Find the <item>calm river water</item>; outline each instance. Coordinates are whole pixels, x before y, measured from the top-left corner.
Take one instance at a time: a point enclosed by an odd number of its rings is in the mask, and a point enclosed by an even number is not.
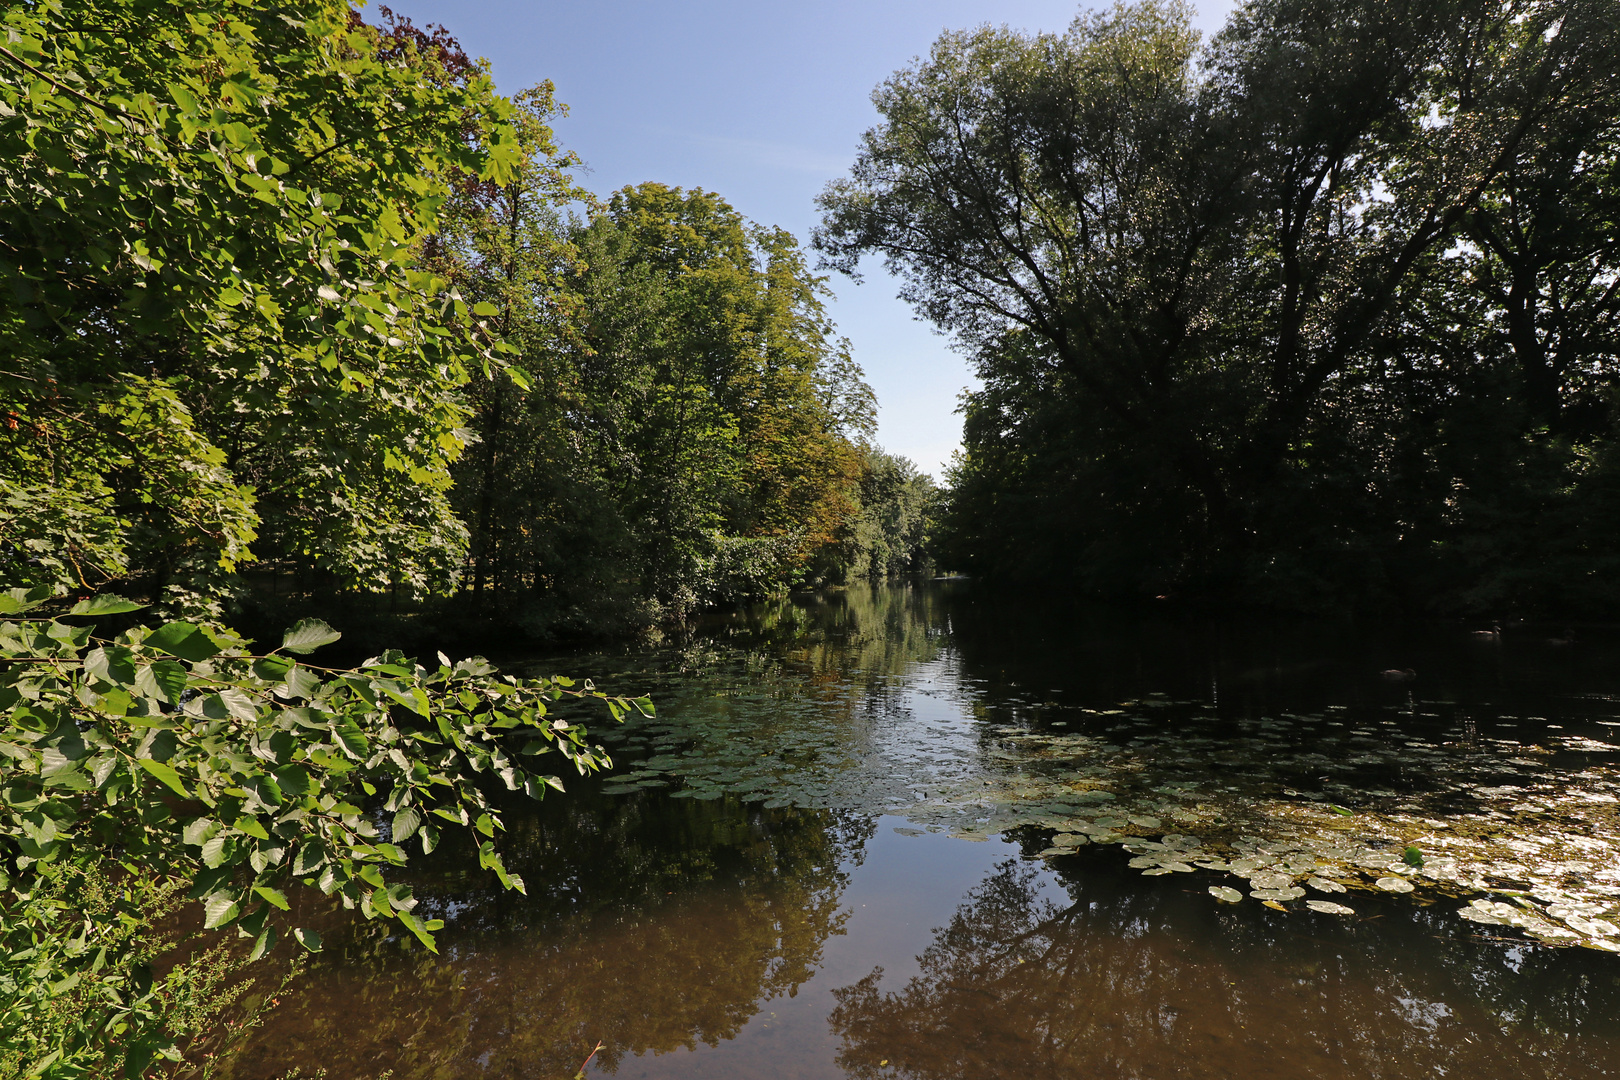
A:
[[[605,689],[654,695],[659,717],[608,731],[618,768],[606,780],[570,780],[568,795],[510,812],[503,844],[529,895],[506,894],[450,844],[413,867],[422,912],[447,919],[436,957],[378,925],[315,913],[328,944],[232,1068],[234,1077],[431,1078],[571,1078],[599,1042],[587,1076],[817,1078],[1582,1078],[1620,1075],[1620,865],[1615,814],[1620,792],[1620,640],[1555,628],[1383,627],[1243,622],[1086,610],[981,595],[968,582],[937,582],[793,599],[719,621],[681,645],[522,661],[591,677]]]

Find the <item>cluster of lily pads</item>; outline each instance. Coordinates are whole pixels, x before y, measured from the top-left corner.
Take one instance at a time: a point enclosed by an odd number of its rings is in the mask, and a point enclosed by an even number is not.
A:
[[[737,798],[771,807],[828,807],[901,815],[918,825],[972,840],[1008,833],[1049,837],[1041,855],[1058,858],[1086,845],[1120,845],[1131,855],[1130,865],[1148,875],[1211,872],[1248,883],[1245,891],[1223,882],[1208,888],[1214,899],[1349,915],[1356,890],[1415,894],[1418,902],[1456,901],[1461,918],[1556,944],[1578,944],[1620,953],[1620,748],[1593,737],[1620,719],[1587,716],[1582,735],[1540,718],[1500,717],[1474,720],[1447,706],[1349,707],[1233,719],[1202,703],[1153,697],[1099,710],[1027,701],[988,701],[946,654],[874,685],[712,669],[706,678],[671,683],[656,719],[637,718],[614,734],[621,765],[604,790],[610,794],[662,788],[675,798]]]

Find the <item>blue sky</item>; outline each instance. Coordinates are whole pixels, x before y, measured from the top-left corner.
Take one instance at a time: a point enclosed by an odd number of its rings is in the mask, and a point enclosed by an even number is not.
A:
[[[572,114],[557,125],[559,139],[591,168],[585,185],[600,194],[648,180],[718,192],[750,219],[787,228],[805,243],[816,220],[813,197],[851,163],[859,135],[877,121],[868,96],[874,86],[928,48],[940,31],[989,23],[1030,30],[1061,30],[1081,8],[1058,0],[832,0],[816,3],[614,0],[563,3],[525,0],[396,0],[389,6],[418,23],[443,23],[472,55],[488,57],[498,88],[510,94],[550,77]],[[957,396],[973,380],[964,360],[895,297],[895,282],[874,264],[861,285],[834,275],[832,314],[877,393],[880,411],[879,443],[938,476],[958,444]],[[1206,35],[1219,27],[1233,0],[1201,0],[1199,22]]]

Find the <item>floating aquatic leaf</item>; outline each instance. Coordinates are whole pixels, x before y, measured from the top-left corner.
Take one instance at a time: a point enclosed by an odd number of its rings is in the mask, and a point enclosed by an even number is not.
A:
[[[1155,867],[1143,870],[1143,876],[1158,876],[1170,874],[1174,871],[1168,867],[1157,866]]]
[[[1210,895],[1221,901],[1229,903],[1237,903],[1241,901],[1242,895],[1238,890],[1225,886],[1211,886],[1208,890]]]
[[[1304,890],[1296,887],[1275,889],[1252,889],[1249,895],[1257,899],[1278,901],[1296,899],[1305,895]]]
[[[1414,886],[1404,878],[1394,877],[1381,877],[1375,883],[1378,888],[1391,892],[1400,893],[1409,893],[1414,891]]]
[[[1263,900],[1263,906],[1280,911],[1288,911],[1281,903],[1274,899],[1267,898]]]
[[[1089,844],[1090,840],[1086,836],[1079,834],[1065,833],[1056,835],[1053,841],[1053,846],[1071,848]]]
[[[1251,887],[1264,890],[1283,889],[1292,885],[1293,879],[1291,875],[1272,872],[1260,872],[1252,874],[1249,878]]]
[[[1317,876],[1311,876],[1306,879],[1305,884],[1318,891],[1333,893],[1344,893],[1348,888],[1339,882]]]
[[[1355,914],[1354,910],[1347,906],[1330,901],[1314,900],[1307,900],[1304,905],[1310,910],[1325,914],[1344,915],[1351,915]]]
[[[1620,933],[1620,928],[1605,920],[1588,919],[1577,915],[1570,915],[1564,920],[1569,927],[1578,933],[1592,937],[1610,937]]]
[[[1457,912],[1463,919],[1486,925],[1505,925],[1502,920],[1498,919],[1495,915],[1472,906],[1465,906]]]

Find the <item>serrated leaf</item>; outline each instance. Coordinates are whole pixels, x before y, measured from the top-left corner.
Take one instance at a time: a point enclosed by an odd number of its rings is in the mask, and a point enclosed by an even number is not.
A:
[[[211,869],[218,869],[226,860],[226,846],[228,842],[228,835],[221,831],[208,838],[202,846],[201,853],[204,865]]]
[[[284,911],[290,910],[289,903],[284,893],[279,890],[266,886],[254,886],[253,892],[277,908]]]
[[[219,692],[216,696],[231,718],[243,721],[250,721],[256,719],[258,714],[254,700],[242,689],[235,687],[230,687]]]
[[[176,771],[165,763],[149,758],[138,758],[138,763],[143,769],[181,796],[185,798],[190,798],[191,794],[186,788]]]
[[[236,832],[262,840],[269,840],[269,835],[263,824],[257,818],[250,816],[243,816],[236,821],[233,827]]]
[[[137,669],[134,687],[140,694],[156,698],[165,703],[174,704],[179,702],[187,686],[188,676],[184,668],[177,662],[170,660],[161,660]]]
[[[435,941],[427,923],[419,917],[407,911],[398,911],[397,917],[422,943],[429,951],[437,954],[437,949]]]
[[[414,834],[421,823],[421,815],[414,807],[404,807],[395,813],[391,825],[391,838],[395,844],[401,843]]]
[[[188,823],[182,830],[182,836],[183,842],[189,845],[200,847],[215,836],[219,834],[223,827],[220,822],[210,818],[199,818]]]
[[[325,864],[325,854],[318,842],[306,838],[298,847],[293,866],[293,873],[303,877],[313,872]]]
[[[103,594],[76,603],[69,611],[69,615],[79,615],[92,616],[121,613],[143,609],[147,606],[112,594]]]
[[[249,962],[255,961],[261,958],[273,948],[277,940],[277,933],[274,927],[267,924],[260,932],[247,958]]]
[[[252,669],[255,677],[271,683],[282,681],[294,665],[294,661],[285,657],[275,656],[268,656],[253,662]]]
[[[284,794],[296,797],[309,793],[311,782],[310,775],[306,767],[298,763],[292,763],[276,770],[275,774],[278,785]]]
[[[85,671],[94,678],[123,688],[133,688],[136,677],[136,669],[129,649],[121,646],[92,648],[84,657],[83,666]]]
[[[224,892],[217,892],[204,899],[205,920],[204,929],[215,929],[236,919],[239,914],[239,907],[231,894]]]
[[[320,619],[306,619],[301,621],[285,632],[281,649],[298,654],[307,654],[322,646],[339,640],[342,635]]]
[[[294,666],[287,673],[280,688],[276,692],[284,698],[310,700],[315,696],[323,684],[319,676],[309,669],[301,666]]]
[[[202,662],[218,654],[220,649],[201,627],[185,622],[169,622],[146,637],[143,643],[148,646],[159,649],[194,663]]]

